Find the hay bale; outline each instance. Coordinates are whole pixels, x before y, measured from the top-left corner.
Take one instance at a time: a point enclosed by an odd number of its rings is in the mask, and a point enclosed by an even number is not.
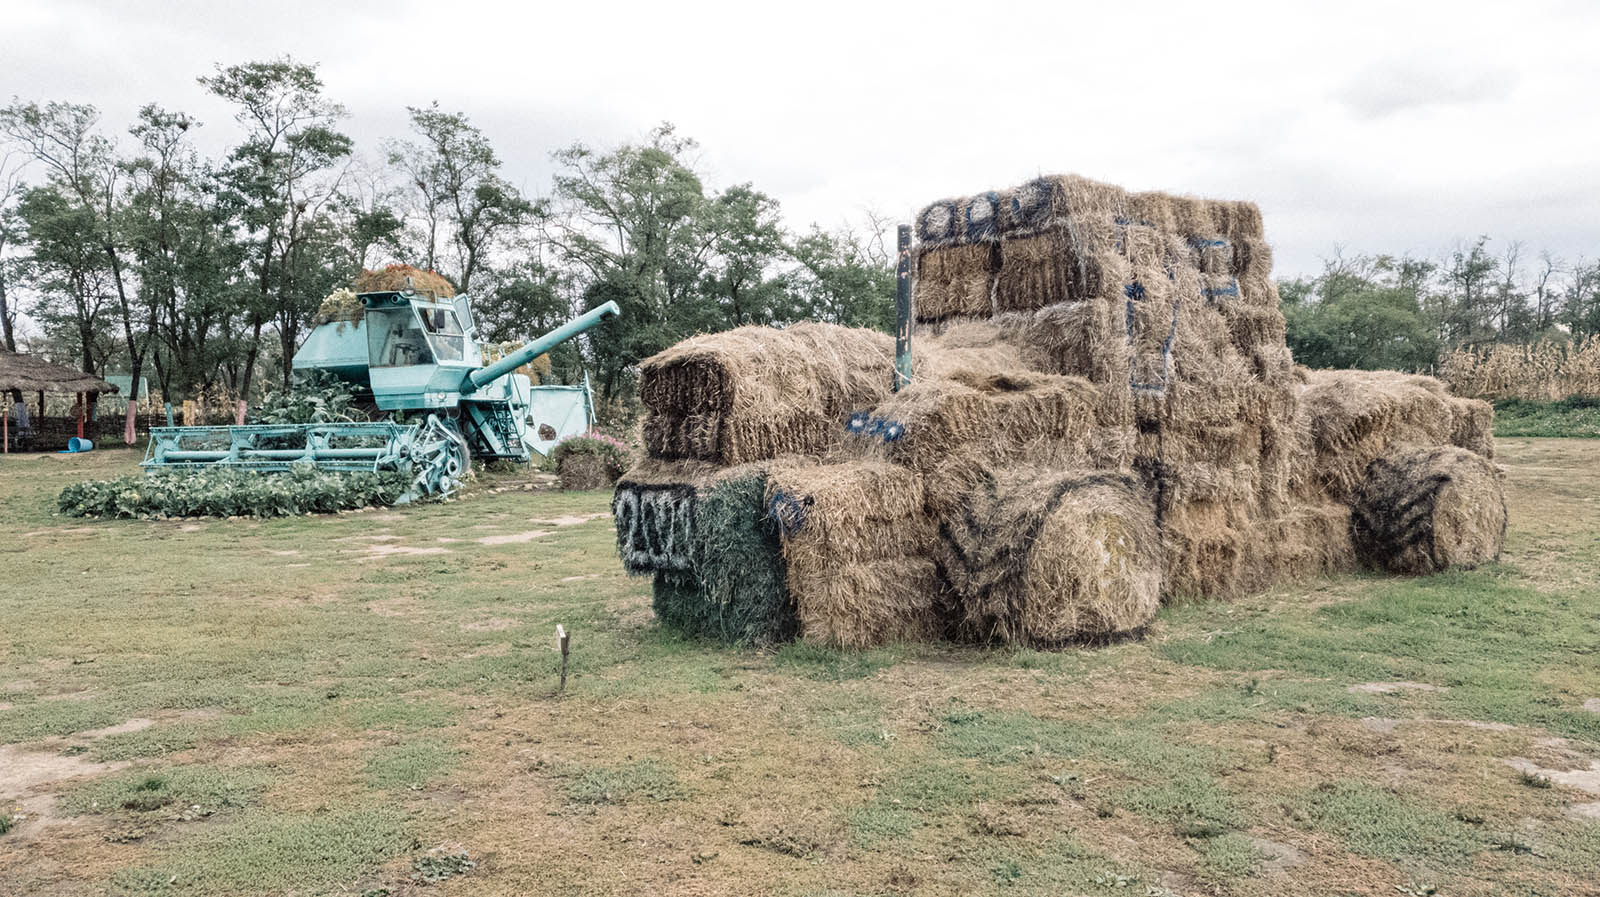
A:
[[[1265,583],[1287,582],[1351,569],[1356,566],[1356,556],[1351,534],[1351,508],[1342,502],[1322,500],[1292,503],[1274,515],[1263,527],[1265,539],[1258,581]]]
[[[968,368],[949,371],[946,379],[919,379],[876,408],[872,417],[900,425],[900,435],[873,445],[885,458],[913,469],[923,476],[927,506],[936,513],[953,507],[982,482],[985,469],[1023,463],[1045,468],[1083,467],[1088,464],[1097,430],[1098,389],[1080,378],[1035,373],[1008,367],[992,373]]]
[[[783,329],[748,327],[689,339],[642,362],[640,392],[647,411],[644,432],[647,450],[652,457],[703,459],[727,466],[792,454],[820,454],[836,446],[843,433],[842,425],[851,412],[873,405],[891,392],[893,381],[893,338],[877,331],[827,324],[799,324]]]
[[[929,637],[938,630],[938,599],[941,591],[931,563],[922,555],[934,537],[932,522],[924,513],[921,478],[908,468],[872,460],[821,465],[792,461],[771,465],[766,497],[769,516],[778,523],[791,597],[795,601],[803,638],[833,645],[859,647]]]
[[[686,634],[737,644],[769,644],[791,640],[800,626],[786,584],[777,527],[765,512],[766,472],[756,465],[714,471],[692,464],[645,463],[626,474],[619,484],[612,504],[620,554],[629,573],[654,576],[652,607],[660,622]]]
[[[936,559],[957,600],[959,633],[966,638],[1048,648],[1135,632],[1149,623],[1159,605],[1161,590],[1160,551],[1152,506],[1135,479],[1123,475],[1080,471],[1068,473],[1036,469],[989,472],[984,485],[970,494],[960,511],[942,519]]]
[[[1367,467],[1392,446],[1406,444],[1423,446],[1451,444],[1457,434],[1457,399],[1448,395],[1442,382],[1430,377],[1383,371],[1309,371],[1300,390],[1299,402],[1309,440],[1298,479],[1337,500],[1349,501],[1366,476]],[[1462,439],[1492,450],[1491,438],[1471,425],[1485,419],[1482,413],[1463,407]]]
[[[455,295],[453,286],[442,276],[434,272],[403,264],[394,264],[379,270],[363,270],[355,279],[353,286],[356,293],[414,290],[419,293],[430,294],[437,298],[449,298]]]
[[[970,245],[920,250],[917,257],[917,277],[915,281],[915,310],[918,321],[937,321],[954,316],[988,317],[991,312],[991,278],[997,254],[994,244],[986,242]]]
[[[928,205],[917,215],[915,229],[918,241],[925,246],[935,246],[950,245],[958,241],[961,231],[960,224],[961,218],[960,199],[946,199]]]
[[[1503,546],[1508,516],[1499,471],[1491,461],[1463,448],[1448,446],[1427,448],[1404,447],[1373,460],[1353,504],[1352,535],[1358,555],[1370,567],[1403,574],[1429,574],[1454,567],[1469,568],[1498,559]]]

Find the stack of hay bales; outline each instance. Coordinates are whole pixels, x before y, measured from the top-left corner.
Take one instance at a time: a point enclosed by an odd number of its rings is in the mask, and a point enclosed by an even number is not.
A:
[[[666,515],[697,531],[698,554],[681,569],[629,560],[632,571],[692,586],[701,614],[780,606],[771,596],[739,592],[750,580],[726,575],[701,509],[711,483],[736,464],[759,470],[765,511],[746,501],[746,525],[777,528],[763,549],[780,569],[787,617],[769,628],[850,647],[942,633],[968,639],[1049,647],[1132,632],[1148,624],[1164,596],[1224,598],[1286,580],[1365,564],[1410,572],[1477,564],[1498,555],[1504,518],[1485,403],[1454,398],[1429,377],[1297,370],[1289,353],[1259,211],[1251,204],[1130,192],[1077,177],[1049,177],[1013,189],[936,202],[917,215],[915,377],[892,394],[892,344],[885,335],[823,325],[741,330],[686,341],[642,366],[649,465],[685,464],[671,487],[696,498]],[[1396,514],[1384,504],[1400,496],[1415,512]]]

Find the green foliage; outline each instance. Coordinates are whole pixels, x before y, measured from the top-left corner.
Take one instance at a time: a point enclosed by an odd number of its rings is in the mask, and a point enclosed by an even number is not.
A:
[[[1338,834],[1358,853],[1400,862],[1430,864],[1461,861],[1481,846],[1478,836],[1465,824],[1449,815],[1424,808],[1398,795],[1363,782],[1345,780],[1321,785],[1309,795],[1309,816],[1318,827]]]
[[[293,424],[342,422],[358,419],[352,387],[348,382],[321,371],[313,371],[284,386],[268,391],[252,411],[252,422],[262,424]]]
[[[204,766],[176,766],[166,768],[137,770],[111,777],[94,780],[69,793],[61,802],[62,809],[69,814],[98,814],[125,811],[140,813],[162,810],[187,815],[207,815],[218,810],[246,806],[264,789],[270,778],[265,771]]]
[[[262,809],[242,811],[223,824],[193,831],[177,845],[159,852],[152,865],[122,869],[113,874],[114,892],[199,897],[227,893],[256,894],[327,893],[377,869],[384,861],[405,851],[410,844],[403,813],[394,810],[346,809],[304,814]]]
[[[14,820],[8,815],[4,814],[0,814],[0,836],[9,833],[14,824]]]
[[[366,763],[365,776],[369,785],[376,788],[419,788],[446,772],[456,764],[459,755],[457,751],[446,744],[433,740],[417,740],[386,746],[374,752]]]
[[[413,860],[411,877],[412,881],[422,884],[431,884],[441,882],[450,878],[466,874],[477,866],[476,861],[471,860],[465,850],[417,857]]]
[[[590,456],[599,460],[604,465],[610,480],[614,482],[627,468],[631,463],[629,446],[619,440],[601,433],[594,432],[567,438],[557,443],[552,449],[548,457],[548,464],[559,472],[568,459],[578,455]]]
[[[1519,399],[1503,399],[1495,402],[1494,432],[1497,437],[1600,437],[1600,399],[1575,396],[1555,401],[1534,401]]]
[[[1432,266],[1411,259],[1380,256],[1329,260],[1320,277],[1282,282],[1279,287],[1288,328],[1287,340],[1297,362],[1315,368],[1350,368],[1416,370],[1433,363],[1439,350],[1430,319],[1423,309],[1423,291]]]
[[[568,800],[577,804],[618,804],[641,798],[660,802],[684,798],[686,792],[669,767],[658,760],[643,760],[620,766],[576,769],[570,773],[571,779],[566,790]]]
[[[280,517],[392,504],[410,485],[406,475],[396,472],[339,472],[300,468],[282,472],[259,472],[219,469],[158,471],[110,480],[78,482],[63,489],[58,499],[59,510],[68,516],[155,519],[214,516]]]

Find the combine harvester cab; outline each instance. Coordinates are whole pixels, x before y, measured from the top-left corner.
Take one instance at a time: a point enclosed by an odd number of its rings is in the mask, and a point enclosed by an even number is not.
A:
[[[301,463],[328,470],[403,470],[412,475],[412,487],[402,500],[453,493],[469,470],[471,459],[528,461],[525,417],[532,384],[515,369],[621,311],[610,301],[486,365],[467,296],[444,299],[409,289],[360,293],[361,313],[318,324],[292,360],[295,371],[320,371],[346,381],[375,410],[391,413],[392,421],[152,428],[145,470],[218,466],[277,472]]]

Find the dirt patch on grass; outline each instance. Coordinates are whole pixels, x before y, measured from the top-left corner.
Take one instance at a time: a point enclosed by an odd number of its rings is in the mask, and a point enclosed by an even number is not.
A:
[[[1591,761],[1586,768],[1564,770],[1544,767],[1526,758],[1520,757],[1512,757],[1503,761],[1508,765],[1531,777],[1546,779],[1550,782],[1579,790],[1594,795],[1600,795],[1600,761]]]
[[[478,632],[489,631],[503,631],[521,625],[520,621],[503,617],[493,617],[480,620],[460,623],[461,630]]]
[[[595,513],[583,515],[567,515],[550,518],[544,518],[532,520],[533,523],[562,527],[580,525],[598,519],[609,519],[611,515],[607,513]]]
[[[1396,694],[1406,691],[1429,692],[1445,691],[1445,688],[1425,683],[1405,681],[1373,682],[1351,685],[1346,690],[1351,693],[1384,694]]]
[[[373,545],[366,549],[365,556],[357,559],[363,561],[380,559],[397,556],[419,556],[448,554],[452,551],[446,548],[433,546],[425,547],[380,543]]]
[[[531,530],[522,532],[510,534],[493,535],[481,537],[476,540],[479,544],[490,545],[516,544],[530,542],[537,538],[550,534],[549,530]]]

